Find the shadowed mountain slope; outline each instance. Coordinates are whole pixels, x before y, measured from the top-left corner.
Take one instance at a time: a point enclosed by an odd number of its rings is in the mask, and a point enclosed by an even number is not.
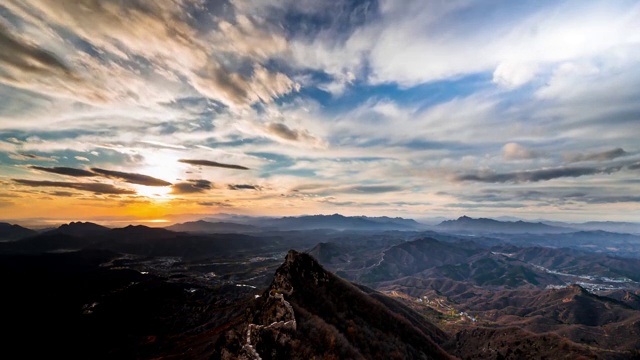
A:
[[[214,358],[231,359],[239,358],[256,359],[258,354],[262,359],[300,359],[305,358],[346,359],[443,359],[452,358],[437,345],[448,340],[448,335],[415,312],[390,298],[381,299],[382,295],[370,289],[354,285],[326,271],[311,256],[290,250],[282,266],[277,270],[270,288],[257,301],[243,327],[228,334],[224,342],[218,344],[219,348]]]

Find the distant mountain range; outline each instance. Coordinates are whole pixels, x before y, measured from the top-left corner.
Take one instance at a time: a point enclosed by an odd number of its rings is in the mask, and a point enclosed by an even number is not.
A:
[[[437,230],[449,232],[474,233],[522,233],[553,234],[574,232],[575,229],[561,227],[548,225],[541,222],[535,223],[520,221],[510,222],[512,221],[501,221],[485,218],[474,219],[466,216],[463,216],[455,220],[450,220],[444,221],[434,227]]]
[[[561,234],[582,231],[602,231],[633,234],[640,234],[640,223],[624,222],[596,221],[581,223],[572,223],[542,220],[531,222],[508,216],[493,218],[472,218],[465,215],[452,221],[442,217],[423,217],[418,221],[408,218],[381,216],[382,217],[331,215],[310,215],[286,217],[259,217],[229,214],[218,214],[195,221],[174,224],[165,228],[172,231],[207,234],[220,233],[251,233],[268,230],[284,231],[297,230],[314,230],[318,229],[333,230],[374,231],[388,230],[411,231],[433,230],[441,232],[464,234]],[[80,236],[101,233],[109,228],[89,222],[72,222],[53,229],[39,230],[43,233],[54,233]],[[0,222],[0,241],[11,241],[35,235],[39,232],[17,225]]]
[[[35,231],[18,225],[6,223],[0,223],[0,241],[9,241],[16,240],[30,236],[36,235],[38,233]]]
[[[89,222],[72,222],[68,224],[64,224],[57,228],[49,231],[45,232],[45,234],[62,234],[76,236],[86,236],[95,235],[109,231],[110,229],[106,227],[93,223]]]
[[[324,229],[347,230],[398,230],[417,229],[424,226],[412,219],[381,217],[371,217],[361,216],[349,217],[337,214],[331,215],[317,215],[294,217],[286,217],[270,220],[270,225],[279,229],[300,230]]]
[[[172,225],[165,228],[168,230],[180,232],[201,233],[243,233],[259,231],[261,229],[255,226],[247,224],[241,224],[229,222],[211,222],[203,220],[197,220],[199,221],[188,222]]]
[[[259,230],[309,230],[322,229],[345,230],[358,230],[362,231],[373,230],[415,230],[427,228],[426,226],[412,219],[386,217],[348,216],[335,214],[331,215],[309,215],[293,217],[282,217],[278,218],[226,215],[211,217],[198,221],[178,224],[167,227],[167,229],[179,231],[209,233],[240,232],[251,232]]]

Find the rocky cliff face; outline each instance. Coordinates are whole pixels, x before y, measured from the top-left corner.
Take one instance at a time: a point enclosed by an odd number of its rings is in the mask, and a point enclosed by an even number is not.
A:
[[[451,357],[435,343],[446,340],[446,335],[419,315],[406,317],[408,309],[390,299],[383,303],[375,298],[373,290],[357,287],[326,271],[308,254],[289,251],[284,262],[276,271],[271,285],[247,312],[247,321],[236,330],[228,332],[223,341],[218,343],[214,358],[225,359],[296,359],[300,358],[351,359],[445,359]]]

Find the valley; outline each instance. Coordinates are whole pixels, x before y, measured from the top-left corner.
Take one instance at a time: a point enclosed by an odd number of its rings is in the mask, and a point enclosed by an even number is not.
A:
[[[340,229],[301,230],[304,220],[293,221],[294,229],[266,227],[253,223],[246,234],[236,232],[241,226],[224,225],[235,232],[217,234],[217,223],[209,233],[207,222],[197,222],[194,232],[136,226],[112,229],[85,223],[73,223],[17,240],[0,243],[0,272],[9,280],[4,287],[9,295],[3,298],[7,328],[19,329],[11,341],[17,347],[26,340],[27,324],[39,323],[41,330],[55,334],[49,338],[50,351],[74,357],[111,358],[135,352],[135,358],[180,357],[199,358],[255,358],[254,354],[307,354],[323,352],[375,359],[370,338],[378,336],[394,345],[383,351],[416,358],[417,353],[434,351],[442,356],[488,358],[536,349],[545,344],[561,347],[564,353],[597,358],[628,358],[640,350],[640,260],[631,252],[627,257],[611,254],[606,244],[586,249],[566,240],[560,248],[522,241],[518,234],[459,234],[409,227],[378,230],[361,231],[359,218],[354,229],[348,228],[349,217],[343,217]],[[397,331],[407,331],[405,341],[390,340],[384,320],[374,320],[382,311],[401,321]],[[295,315],[272,319],[283,300],[290,304]],[[431,351],[413,344],[414,336],[431,338]],[[51,326],[63,320],[76,328],[58,332]],[[327,351],[325,340],[336,338],[343,344]],[[633,235],[626,235],[625,246],[640,248]],[[23,347],[23,355],[38,355],[41,348]],[[252,324],[250,340],[244,338],[242,327]],[[490,348],[473,346],[487,341],[502,345]],[[319,343],[308,336],[319,332],[326,338]],[[297,326],[270,326],[295,319]],[[361,339],[356,333],[381,332]],[[236,341],[250,343],[251,347],[237,345]],[[386,310],[373,310],[369,307],[384,306]],[[325,287],[323,281],[339,284]],[[599,242],[591,235],[588,241]]]

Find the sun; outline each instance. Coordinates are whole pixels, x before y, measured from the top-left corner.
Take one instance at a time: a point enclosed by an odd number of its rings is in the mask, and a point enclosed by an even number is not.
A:
[[[150,149],[142,154],[145,160],[143,166],[139,167],[136,171],[143,174],[147,175],[173,183],[177,182],[182,176],[183,170],[178,160],[181,156],[173,150],[165,149]],[[173,198],[172,190],[172,186],[155,186],[133,185],[137,194],[152,199],[156,201],[169,200]]]
[[[173,198],[173,196],[171,193],[172,188],[169,186],[159,187],[155,186],[133,185],[133,187],[137,194],[157,201],[165,200],[169,200]]]

